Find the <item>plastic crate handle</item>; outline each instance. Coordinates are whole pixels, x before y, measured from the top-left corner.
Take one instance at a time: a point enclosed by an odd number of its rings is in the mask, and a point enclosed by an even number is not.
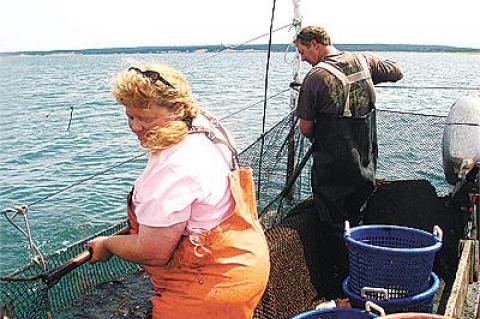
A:
[[[376,293],[380,295],[383,295],[384,299],[385,300],[389,300],[390,298],[388,291],[384,288],[365,287],[364,286],[361,290],[361,297],[366,299],[367,297],[367,293]]]
[[[380,306],[371,301],[367,301],[365,304],[365,310],[369,312],[372,312],[372,310],[376,311],[379,315],[381,317],[387,316],[383,308]]]
[[[328,300],[330,301],[326,301],[322,302],[315,307],[316,310],[329,308],[333,308],[337,307],[336,302],[333,300]]]
[[[436,224],[433,228],[433,235],[437,237],[440,241],[443,241],[443,230],[437,225]]]
[[[348,220],[346,220],[344,224],[345,231],[345,235],[350,235],[350,225]]]

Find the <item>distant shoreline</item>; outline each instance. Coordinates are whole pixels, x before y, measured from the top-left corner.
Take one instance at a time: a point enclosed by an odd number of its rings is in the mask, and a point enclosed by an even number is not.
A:
[[[69,50],[33,51],[0,52],[0,56],[66,56],[89,55],[116,54],[148,54],[171,53],[213,53],[222,51],[233,52],[258,52],[268,50],[268,44],[249,44],[237,48],[233,46],[217,45],[174,46],[154,46],[144,47],[87,49]],[[341,50],[352,51],[415,52],[435,53],[438,52],[461,53],[480,53],[480,49],[457,47],[438,45],[422,45],[400,44],[337,44],[336,47]],[[271,49],[275,52],[286,52],[288,44],[273,44]]]

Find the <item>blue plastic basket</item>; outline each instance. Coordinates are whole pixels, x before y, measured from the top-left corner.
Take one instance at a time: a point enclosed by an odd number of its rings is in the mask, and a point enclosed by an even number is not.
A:
[[[368,225],[347,229],[344,236],[348,247],[349,263],[349,290],[360,296],[363,287],[385,288],[392,292],[392,297],[397,298],[416,295],[428,289],[430,275],[432,271],[435,255],[442,245],[442,231],[438,226],[434,226],[434,234],[421,230],[405,227],[389,225]]]
[[[378,317],[377,315],[371,312],[364,310],[352,308],[344,308],[337,307],[333,308],[330,308],[313,310],[299,314],[295,316],[289,319],[369,319]]]
[[[428,289],[423,292],[416,295],[402,298],[389,299],[388,290],[387,288],[387,293],[373,293],[363,297],[360,295],[353,292],[349,287],[349,276],[342,282],[342,289],[348,297],[352,306],[360,308],[364,306],[365,302],[370,301],[383,308],[386,313],[416,312],[431,313],[432,311],[435,294],[439,287],[439,279],[437,275],[432,272],[430,277]]]

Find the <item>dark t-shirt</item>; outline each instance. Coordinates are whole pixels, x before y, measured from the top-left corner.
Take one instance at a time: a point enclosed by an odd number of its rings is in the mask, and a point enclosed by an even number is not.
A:
[[[317,117],[323,113],[340,116],[343,109],[344,96],[341,82],[333,75],[328,71],[322,68],[312,68],[305,78],[301,86],[297,110],[296,111],[297,116],[305,120],[314,121]],[[363,53],[369,67],[373,83],[375,84],[383,82],[395,82],[402,78],[402,72],[400,68],[396,63],[368,53]],[[366,81],[361,81],[354,84],[350,92],[350,104],[355,107],[354,117],[367,114],[371,109],[375,103],[368,94]],[[342,52],[341,54],[325,57],[322,61],[327,62],[335,66],[341,70],[347,75],[357,72],[361,69],[359,62],[352,53]]]

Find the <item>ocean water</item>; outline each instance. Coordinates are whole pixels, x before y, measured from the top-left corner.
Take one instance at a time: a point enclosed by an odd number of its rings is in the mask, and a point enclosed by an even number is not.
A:
[[[23,203],[31,206],[28,215],[33,239],[44,253],[49,253],[79,240],[125,218],[125,196],[146,162],[145,156],[122,165],[117,165],[141,153],[136,137],[129,131],[122,106],[118,106],[110,94],[111,78],[119,71],[129,67],[132,61],[159,60],[182,69],[189,79],[195,96],[200,105],[216,114],[232,132],[240,149],[245,148],[258,137],[262,129],[263,104],[266,52],[234,52],[200,62],[206,55],[190,53],[143,55],[51,56],[0,57],[0,77],[1,81],[0,118],[0,210]],[[480,87],[480,54],[430,53],[407,53],[388,52],[380,54],[401,63],[406,77],[397,85],[428,87]],[[458,89],[441,89],[378,88],[377,93],[377,108],[387,110],[397,110],[445,116],[455,100],[464,95],[478,95],[479,91],[469,91]],[[289,95],[287,91],[292,75],[291,66],[292,54],[272,53],[268,95],[279,95],[269,100],[267,108],[267,129],[289,112]],[[26,239],[0,215],[0,240],[1,244],[0,275],[22,266],[30,262]],[[46,199],[56,192],[109,168],[108,172]],[[302,63],[302,75],[308,70],[308,66]],[[22,225],[21,215],[14,220]],[[246,109],[230,117],[241,108]]]

